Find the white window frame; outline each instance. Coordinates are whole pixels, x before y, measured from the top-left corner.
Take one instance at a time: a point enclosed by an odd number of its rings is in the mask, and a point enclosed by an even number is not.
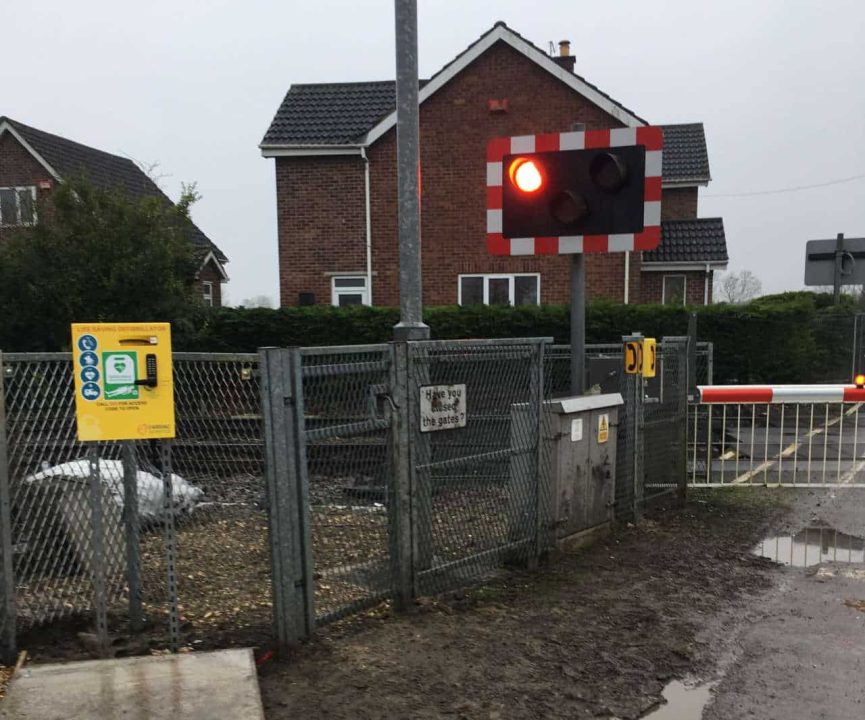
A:
[[[3,186],[0,190],[15,190],[14,196],[16,203],[16,210],[17,216],[12,223],[6,222],[6,219],[0,216],[0,227],[18,227],[35,225],[37,221],[36,208],[36,201],[37,197],[36,190],[36,186]],[[21,222],[20,193],[23,191],[29,191],[32,199],[32,220],[29,222]]]
[[[339,300],[342,295],[355,295],[360,294],[362,297],[361,304],[368,307],[370,304],[369,290],[367,282],[367,276],[358,274],[337,274],[332,276],[331,281],[331,303],[335,308],[340,306]],[[337,288],[337,280],[346,280],[344,279],[360,280],[364,284],[352,287]]]
[[[541,305],[541,277],[540,273],[523,273],[501,274],[473,273],[467,273],[458,275],[458,305],[463,306],[462,295],[462,280],[465,278],[475,278],[479,277],[483,279],[483,305],[489,305],[489,280],[502,279],[509,279],[509,305],[514,307],[515,301],[515,279],[518,277],[534,277],[537,281],[537,300],[536,305]]]
[[[687,275],[679,273],[680,274],[666,274],[662,276],[662,292],[661,303],[665,305],[670,304],[666,302],[666,286],[667,278],[682,278],[683,284],[682,305],[687,305]]]
[[[213,281],[201,281],[202,291],[202,295],[206,304],[211,307],[213,307],[214,296],[213,295]]]

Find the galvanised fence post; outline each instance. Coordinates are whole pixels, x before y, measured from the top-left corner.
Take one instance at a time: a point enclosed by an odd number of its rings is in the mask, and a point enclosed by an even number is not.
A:
[[[296,360],[288,349],[264,348],[259,351],[261,379],[261,396],[265,446],[266,478],[272,574],[273,608],[276,639],[282,649],[295,646],[312,632],[310,617],[314,618],[312,606],[308,608],[312,582],[309,566],[304,568],[301,538],[309,535],[309,527],[300,528],[303,518],[308,516],[300,504],[300,484],[298,480],[298,456],[304,449],[303,438],[296,422],[297,380],[292,366]]]
[[[398,609],[406,609],[413,595],[412,531],[411,514],[412,493],[411,486],[412,470],[411,437],[409,410],[409,373],[408,346],[406,342],[396,342],[391,344],[390,394],[392,402],[390,407],[391,459],[391,490],[388,508],[388,524],[390,553],[395,583],[395,604]]]
[[[134,632],[140,631],[143,625],[141,587],[141,565],[139,535],[139,507],[137,473],[138,468],[135,444],[131,441],[126,441],[121,444],[124,490],[123,521],[125,532],[127,580],[129,591],[128,609],[130,630]]]
[[[16,651],[16,605],[11,522],[11,501],[9,481],[6,424],[5,407],[4,369],[2,353],[0,351],[0,661],[8,665],[14,662]]]

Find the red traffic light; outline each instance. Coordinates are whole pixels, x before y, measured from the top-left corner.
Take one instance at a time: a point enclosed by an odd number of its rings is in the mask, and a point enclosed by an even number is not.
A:
[[[518,157],[511,162],[508,172],[511,182],[521,191],[527,193],[531,193],[535,192],[541,188],[543,184],[543,177],[540,169],[537,163],[533,160],[522,157]]]

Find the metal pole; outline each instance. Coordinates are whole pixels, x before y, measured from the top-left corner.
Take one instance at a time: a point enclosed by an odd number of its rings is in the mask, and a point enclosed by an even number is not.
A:
[[[698,382],[696,357],[698,340],[697,335],[697,317],[696,313],[690,313],[688,323],[688,355],[686,377],[687,388],[686,393],[689,399],[696,399]],[[709,380],[706,384],[712,384]]]
[[[570,337],[571,351],[570,374],[570,386],[572,395],[582,395],[584,391],[585,373],[585,259],[582,253],[572,254],[571,266]]]
[[[422,321],[420,210],[419,114],[418,91],[417,0],[395,0],[397,156],[400,295],[400,321],[394,328],[394,340],[401,341],[429,339],[429,327]]]
[[[126,539],[127,572],[129,625],[132,632],[140,631],[143,625],[141,587],[139,535],[138,531],[139,505],[137,475],[137,460],[134,443],[126,440],[122,445],[122,455],[124,495],[123,517]]]
[[[833,292],[833,301],[836,306],[840,303],[841,284],[843,259],[844,237],[844,233],[838,233],[836,241]]]
[[[16,587],[14,577],[14,565],[11,520],[11,496],[9,484],[5,409],[4,372],[2,353],[0,353],[0,604],[0,658],[0,662],[10,665],[14,662],[16,651]]]
[[[104,534],[101,479],[98,444],[92,443],[88,451],[89,466],[90,514],[91,525],[90,530],[92,564],[93,604],[100,657],[108,657],[107,602],[106,591]]]
[[[392,480],[391,499],[388,504],[390,552],[396,591],[395,602],[397,610],[404,610],[409,606],[413,592],[412,516],[411,466],[412,462],[408,386],[409,382],[408,347],[406,343],[395,343],[391,345],[392,362],[390,380],[390,391],[393,404],[390,410],[391,425],[390,430],[392,439],[391,448]]]
[[[169,644],[172,651],[178,650],[180,636],[179,627],[179,599],[178,601],[176,543],[171,462],[171,448],[169,440],[162,440],[160,451],[160,468],[163,484],[163,524],[166,556],[167,574],[167,588],[169,604]]]

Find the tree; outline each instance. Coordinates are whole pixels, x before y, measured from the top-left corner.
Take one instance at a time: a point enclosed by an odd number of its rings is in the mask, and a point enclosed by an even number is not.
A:
[[[721,277],[719,284],[720,288],[718,294],[720,300],[734,304],[741,304],[753,299],[760,294],[762,286],[761,281],[748,270],[744,270],[739,273],[728,273]]]
[[[86,178],[75,178],[61,184],[38,212],[39,222],[33,226],[16,228],[0,246],[0,348],[7,350],[50,351],[68,347],[71,322],[164,321],[174,322],[176,330],[187,330],[201,302],[195,289],[197,268],[188,209],[197,198],[194,187],[184,187],[182,199],[174,206],[162,197],[129,198],[120,192],[97,189]]]

